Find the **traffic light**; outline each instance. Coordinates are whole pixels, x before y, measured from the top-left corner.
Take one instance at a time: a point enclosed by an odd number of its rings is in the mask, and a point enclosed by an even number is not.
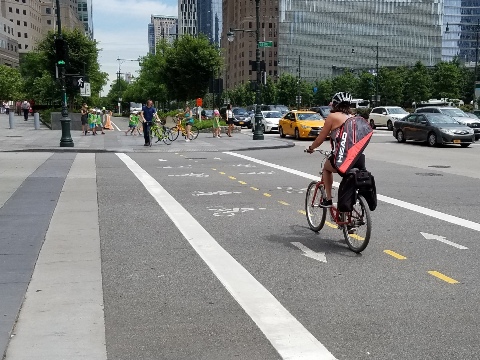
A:
[[[65,67],[68,61],[68,45],[64,39],[62,38],[55,39],[56,58],[56,62],[57,66],[61,67],[61,66]]]

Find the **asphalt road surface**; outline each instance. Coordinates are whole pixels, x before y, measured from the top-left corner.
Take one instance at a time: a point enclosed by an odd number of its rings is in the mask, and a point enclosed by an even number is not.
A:
[[[297,141],[294,148],[229,152],[95,154],[107,359],[203,359],[207,360],[242,359],[248,360],[273,359],[478,359],[480,355],[479,330],[480,315],[479,246],[480,222],[480,146],[430,148],[422,144],[398,144],[389,131],[376,130],[366,151],[367,167],[375,176],[379,198],[377,210],[372,213],[373,228],[370,243],[361,255],[348,250],[340,230],[326,225],[319,234],[310,230],[303,212],[306,186],[318,175],[322,159],[320,155],[303,153],[311,141]]]

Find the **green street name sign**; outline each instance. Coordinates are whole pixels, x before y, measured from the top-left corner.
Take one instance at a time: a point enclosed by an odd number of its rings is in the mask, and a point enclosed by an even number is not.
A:
[[[273,45],[273,41],[266,41],[262,42],[259,42],[259,47],[272,47]]]

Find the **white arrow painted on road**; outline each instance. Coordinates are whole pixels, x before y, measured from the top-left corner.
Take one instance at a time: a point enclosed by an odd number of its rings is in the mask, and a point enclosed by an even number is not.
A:
[[[460,245],[448,240],[444,237],[442,236],[425,233],[421,232],[422,236],[426,239],[432,240],[436,240],[444,243],[450,245],[459,249],[468,249],[467,247]]]
[[[324,252],[318,252],[320,253],[315,252],[302,244],[298,242],[292,242],[291,244],[293,245],[302,251],[304,256],[314,259],[321,262],[327,263],[327,261],[326,256]]]

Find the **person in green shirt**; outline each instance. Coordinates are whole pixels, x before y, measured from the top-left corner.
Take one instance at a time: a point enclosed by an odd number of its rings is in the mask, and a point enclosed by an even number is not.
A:
[[[96,116],[96,124],[97,128],[100,128],[101,132],[101,134],[105,134],[105,132],[103,130],[102,113],[100,110],[98,110]]]
[[[88,121],[89,127],[92,132],[92,135],[96,135],[96,117],[95,113],[93,109],[91,109],[88,115]]]
[[[137,129],[139,117],[138,118],[137,112],[135,112],[131,114],[129,120],[129,129],[128,128],[126,132],[125,130],[125,135],[128,135],[129,130],[131,134],[132,136],[136,129]]]

